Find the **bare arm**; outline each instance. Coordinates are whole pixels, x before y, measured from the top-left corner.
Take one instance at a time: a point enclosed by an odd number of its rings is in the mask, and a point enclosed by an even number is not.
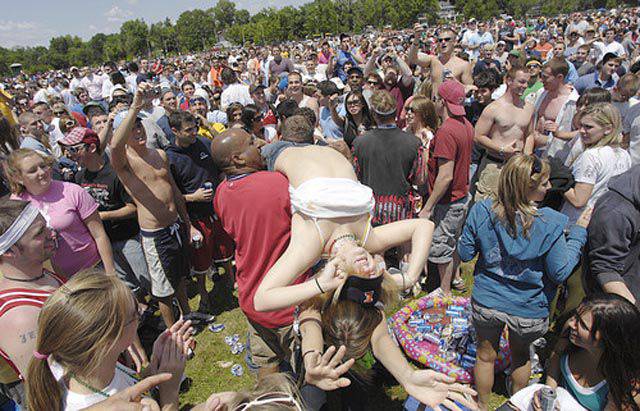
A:
[[[115,275],[115,266],[114,266],[112,250],[110,241],[106,233],[102,222],[97,211],[96,211],[84,220],[85,225],[91,234],[95,242],[107,275]]]
[[[365,66],[364,71],[364,76],[365,78],[375,71],[376,65],[376,61],[379,56],[381,52],[381,50],[380,49],[376,49],[368,60]]]
[[[473,85],[473,79],[472,70],[473,68],[471,63],[466,63],[463,71],[461,77],[462,83],[466,85]]]
[[[425,204],[423,211],[420,216],[426,218],[430,218],[433,210],[448,189],[453,180],[453,176],[455,163],[451,160],[438,159],[438,174],[434,183],[434,187]]]
[[[607,293],[620,295],[622,297],[626,299],[636,305],[636,300],[635,298],[627,286],[623,281],[611,281],[601,285],[602,289]]]
[[[413,82],[413,74],[408,64],[404,60],[394,53],[394,60],[397,64],[400,69],[402,76],[402,82],[405,87],[409,87]]]
[[[574,207],[579,208],[585,207],[593,191],[593,185],[586,183],[576,183],[575,187],[565,192],[564,195],[565,199],[571,203]]]
[[[494,142],[489,136],[490,132],[495,120],[494,113],[495,106],[491,104],[483,110],[481,115],[476,124],[475,128],[474,141],[494,153],[500,153],[502,146]]]
[[[115,221],[129,219],[136,217],[137,209],[135,205],[131,203],[127,203],[122,207],[116,210],[108,211],[99,211],[99,216],[101,220],[106,221]]]
[[[338,102],[338,96],[333,94],[330,98],[329,106],[330,108],[332,119],[340,128],[344,128],[345,121],[344,117],[340,116],[340,115],[337,110]]]
[[[107,124],[104,129],[100,131],[98,135],[99,139],[99,148],[101,153],[104,153],[104,151],[109,144],[113,136],[113,122],[116,114],[112,112],[109,115]]]
[[[373,254],[379,254],[390,248],[411,242],[411,251],[408,270],[406,274],[406,279],[399,275],[393,277],[399,287],[410,288],[418,279],[423,270],[428,256],[434,230],[434,226],[433,222],[422,219],[409,219],[379,226],[373,229],[369,238],[364,245],[367,250]]]
[[[254,297],[254,306],[257,311],[267,311],[280,309],[301,303],[321,293],[314,280],[295,285],[290,285],[296,278],[308,270],[319,258],[321,254],[320,238],[313,222],[297,214],[293,215],[291,229],[291,238],[287,248],[265,276],[260,284]],[[329,284],[321,283],[322,290],[326,292],[331,289]]]
[[[133,102],[129,110],[127,115],[115,132],[110,144],[111,150],[111,163],[114,169],[118,174],[131,172],[131,168],[126,155],[126,143],[129,136],[135,123],[137,114],[139,113],[145,102],[144,99],[149,97],[145,96],[149,88],[148,83],[140,83],[135,95]]]

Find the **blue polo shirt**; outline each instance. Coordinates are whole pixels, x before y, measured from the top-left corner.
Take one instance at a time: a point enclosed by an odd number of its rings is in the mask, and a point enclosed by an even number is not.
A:
[[[600,87],[606,90],[611,90],[615,86],[617,82],[618,77],[615,73],[608,81],[604,82],[599,78],[599,71],[595,71],[597,72],[587,74],[579,77],[574,84],[574,87],[578,92],[580,94],[589,89],[596,87]]]

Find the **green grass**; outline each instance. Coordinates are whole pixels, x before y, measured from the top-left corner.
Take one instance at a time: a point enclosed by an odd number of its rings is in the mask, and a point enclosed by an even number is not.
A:
[[[224,337],[228,335],[239,334],[244,343],[247,329],[245,317],[236,303],[217,317],[216,322],[225,323],[225,330],[219,333],[212,333],[206,329],[196,336],[197,344],[196,357],[187,363],[186,373],[193,381],[189,391],[181,395],[181,406],[188,407],[205,401],[209,395],[215,392],[244,390],[252,387],[255,382],[255,377],[248,370],[244,361],[244,353],[237,355],[232,354],[229,346],[225,344]],[[385,384],[382,390],[375,390],[371,403],[376,405],[371,409],[389,411],[402,409],[402,403],[406,397],[406,393],[399,384]],[[469,295],[473,283],[472,264],[463,264],[462,270]],[[244,370],[243,376],[239,377],[231,375],[231,367],[223,368],[220,362],[229,362],[241,364]],[[492,396],[491,408],[494,409],[502,404],[507,398],[495,392]],[[199,295],[191,299],[191,304],[194,309],[198,307]],[[497,376],[495,388],[503,386],[501,379]],[[209,282],[208,287],[212,286]]]

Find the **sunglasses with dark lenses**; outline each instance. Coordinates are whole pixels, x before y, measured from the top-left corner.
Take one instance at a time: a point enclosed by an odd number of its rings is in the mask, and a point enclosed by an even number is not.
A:
[[[448,42],[452,40],[452,38],[450,37],[446,37],[442,38],[439,38],[438,41],[441,42]]]
[[[357,105],[361,104],[361,101],[358,99],[354,100],[350,100],[346,102],[346,105],[349,105],[354,106],[352,105]]]
[[[62,110],[60,111],[53,111],[53,113],[55,116],[59,117],[67,113],[66,111]]]
[[[66,151],[71,154],[75,154],[79,152],[81,148],[85,148],[85,144],[78,144],[80,145],[68,146],[66,147]]]

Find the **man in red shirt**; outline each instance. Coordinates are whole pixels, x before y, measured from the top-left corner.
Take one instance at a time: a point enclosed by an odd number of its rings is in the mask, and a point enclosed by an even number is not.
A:
[[[213,140],[211,150],[215,165],[228,176],[217,188],[214,200],[214,208],[225,230],[236,242],[235,255],[240,308],[247,317],[249,332],[248,348],[252,361],[259,367],[258,374],[259,379],[278,370],[280,363],[291,363],[294,341],[293,318],[294,307],[268,312],[257,312],[253,304],[255,292],[266,274],[284,252],[289,244],[291,233],[291,205],[289,195],[289,182],[282,173],[262,171],[265,167],[259,151],[260,141],[241,129],[230,129]],[[340,365],[347,349],[333,350],[333,354],[323,355],[323,340],[318,318],[308,322],[304,311],[300,316],[300,330],[302,337],[303,359],[306,371],[305,382],[326,391],[346,386],[350,382],[341,376],[353,363],[353,359]],[[308,276],[302,275],[294,283],[304,282]],[[322,398],[312,400],[323,402]]]
[[[438,267],[442,292],[450,293],[452,279],[455,273],[454,287],[459,288],[465,286],[457,273],[459,261],[455,252],[456,241],[460,234],[464,222],[468,204],[469,178],[469,169],[473,144],[474,130],[472,125],[465,117],[465,110],[463,104],[465,96],[464,86],[455,80],[447,80],[440,85],[435,106],[442,121],[429,148],[428,167],[428,186],[429,196],[419,217],[431,219],[435,223],[435,227],[429,259],[433,263]]]

